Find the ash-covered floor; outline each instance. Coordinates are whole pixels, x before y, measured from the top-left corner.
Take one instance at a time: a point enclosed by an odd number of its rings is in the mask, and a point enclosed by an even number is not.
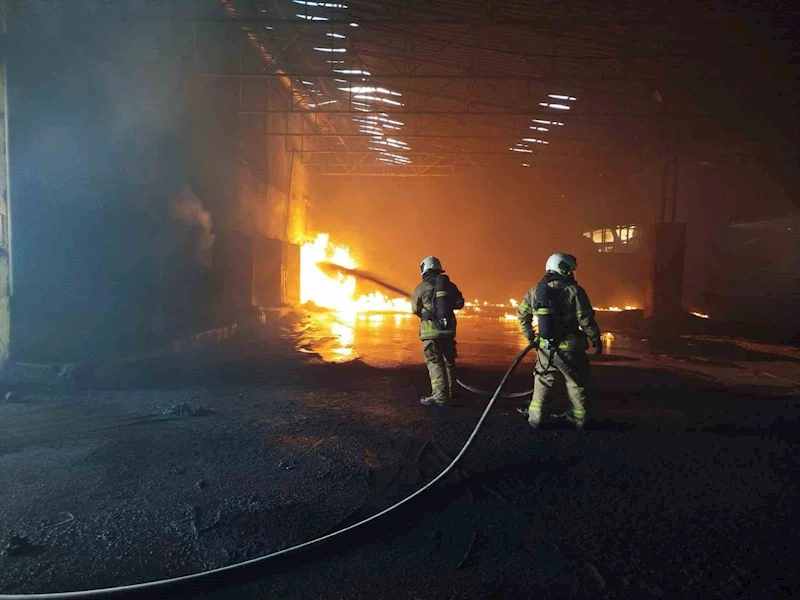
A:
[[[124,584],[196,572],[259,556],[352,523],[393,503],[437,474],[464,444],[486,401],[468,394],[446,411],[418,405],[427,379],[411,319],[316,316],[178,357],[135,364],[71,393],[21,388],[0,404],[0,593],[63,591]],[[188,589],[193,598],[521,598],[543,593],[547,597],[719,597],[776,598],[800,593],[797,476],[800,403],[800,365],[792,349],[720,339],[682,338],[658,349],[639,338],[617,332],[606,355],[592,359],[598,394],[593,406],[594,427],[582,436],[558,420],[534,433],[515,411],[516,400],[500,400],[463,464],[444,485],[373,527],[270,568],[251,569],[244,580],[218,590]],[[479,387],[492,388],[522,346],[511,321],[472,318],[459,323],[461,376]],[[527,359],[509,385],[513,391],[530,387],[531,359]],[[563,393],[557,393],[548,414],[566,409]]]

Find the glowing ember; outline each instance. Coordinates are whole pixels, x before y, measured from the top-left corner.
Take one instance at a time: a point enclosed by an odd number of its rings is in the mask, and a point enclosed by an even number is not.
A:
[[[605,332],[601,334],[602,343],[605,345],[607,353],[612,349],[615,338],[614,334],[610,332]]]
[[[409,313],[411,309],[410,301],[400,298],[390,298],[379,292],[356,297],[356,281],[354,277],[340,273],[328,274],[320,268],[320,263],[330,263],[349,269],[355,269],[358,265],[351,255],[349,247],[331,245],[328,234],[319,234],[316,239],[301,246],[300,287],[301,303],[311,302],[320,307],[343,312],[396,312]]]
[[[465,317],[473,313],[478,313],[482,312],[481,304],[477,299],[473,302],[468,302],[470,301],[465,302]]]
[[[707,314],[696,312],[691,312],[690,314],[702,319],[709,319],[709,315]]]
[[[635,306],[631,305],[625,305],[623,309],[617,306],[612,306],[604,308],[596,307],[594,309],[595,311],[608,312],[621,312],[626,311],[639,310],[639,308]]]

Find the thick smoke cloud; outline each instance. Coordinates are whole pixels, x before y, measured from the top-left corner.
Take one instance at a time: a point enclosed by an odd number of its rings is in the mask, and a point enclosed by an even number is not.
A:
[[[164,294],[154,292],[161,284],[165,251],[187,228],[187,218],[201,235],[191,262],[208,263],[210,222],[193,200],[181,199],[181,189],[190,184],[187,172],[186,134],[188,118],[182,70],[191,41],[190,28],[164,23],[142,23],[133,28],[107,13],[118,9],[107,3],[57,3],[37,1],[15,3],[9,19],[9,93],[12,224],[14,234],[15,294],[13,352],[20,360],[88,356],[143,342],[150,334]]]

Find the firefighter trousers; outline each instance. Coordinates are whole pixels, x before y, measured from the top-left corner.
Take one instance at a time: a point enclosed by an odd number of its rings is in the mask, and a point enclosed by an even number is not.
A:
[[[435,401],[446,402],[452,398],[455,382],[455,375],[456,343],[453,337],[441,337],[436,339],[423,341],[423,356],[429,373],[431,384],[431,396]]]
[[[529,419],[536,421],[541,420],[542,407],[548,396],[555,381],[556,372],[560,372],[565,380],[568,397],[572,406],[572,414],[576,423],[581,425],[585,422],[586,414],[587,389],[589,382],[589,362],[585,351],[557,351],[538,349],[534,378],[534,389],[531,402],[528,411]]]

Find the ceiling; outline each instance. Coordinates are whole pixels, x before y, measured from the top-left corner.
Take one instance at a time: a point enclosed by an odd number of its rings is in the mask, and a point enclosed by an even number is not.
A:
[[[205,75],[253,78],[278,78],[296,99],[289,111],[303,113],[310,127],[293,133],[303,137],[303,160],[313,171],[328,174],[415,175],[446,175],[463,168],[534,168],[560,160],[591,160],[612,156],[656,160],[679,153],[701,161],[712,156],[746,156],[758,151],[759,141],[739,134],[719,117],[716,105],[730,95],[731,75],[725,65],[754,47],[747,14],[738,4],[668,4],[578,1],[543,2],[474,0],[438,0],[434,3],[412,0],[220,0],[202,15],[211,23],[241,28],[256,50],[234,68]]]

